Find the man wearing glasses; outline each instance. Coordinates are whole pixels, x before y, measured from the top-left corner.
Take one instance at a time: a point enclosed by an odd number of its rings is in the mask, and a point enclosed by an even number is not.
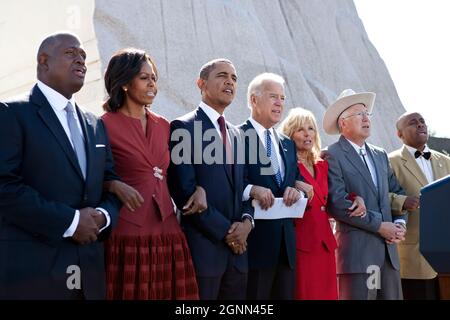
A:
[[[337,256],[337,267],[339,294],[339,300],[403,299],[399,270],[400,267],[396,244],[403,240],[406,232],[406,217],[403,213],[406,196],[390,168],[386,152],[382,149],[365,142],[371,132],[371,123],[370,118],[376,94],[371,92],[357,93],[350,89],[343,91],[336,101],[327,110],[323,119],[323,125],[325,132],[331,135],[340,134],[340,140],[328,147],[330,214],[337,220],[336,235],[338,243]],[[367,210],[366,214],[360,217],[351,217],[348,209],[351,205],[352,195],[359,195],[364,199]],[[395,194],[391,205],[389,193]]]

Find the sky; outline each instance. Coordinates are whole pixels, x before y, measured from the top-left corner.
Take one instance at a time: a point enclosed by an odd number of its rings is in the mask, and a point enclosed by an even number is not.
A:
[[[402,103],[407,111],[419,111],[424,117],[431,133],[438,137],[445,137],[450,138],[450,100],[446,93],[450,92],[450,0],[353,0],[371,42],[373,43],[388,69]]]

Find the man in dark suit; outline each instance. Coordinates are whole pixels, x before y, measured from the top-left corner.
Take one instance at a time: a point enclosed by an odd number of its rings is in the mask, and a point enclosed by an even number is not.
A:
[[[103,192],[103,182],[116,179],[109,143],[103,125],[94,115],[82,111],[75,102],[73,95],[83,86],[86,69],[85,63],[86,55],[79,40],[74,34],[59,33],[47,37],[39,47],[37,73],[38,82],[33,88],[30,95],[22,99],[0,104],[0,204],[0,299],[104,299],[105,291],[103,244],[98,241],[105,237],[116,221],[120,203],[114,196]]]
[[[246,180],[248,184],[244,192],[244,199],[250,197],[258,201],[263,209],[267,209],[273,205],[275,197],[283,198],[284,203],[289,207],[301,197],[300,191],[296,189],[296,181],[300,185],[300,175],[297,165],[296,147],[291,139],[275,131],[273,127],[281,120],[285,98],[283,77],[269,73],[265,73],[256,77],[250,82],[247,95],[248,105],[251,110],[251,117],[240,127],[245,133]],[[255,220],[255,230],[250,234],[248,242],[249,266],[249,280],[247,294],[247,299],[293,299],[294,295],[295,275],[295,238],[293,218],[284,218],[269,220]],[[268,164],[271,171],[266,170]]]
[[[246,250],[246,240],[253,223],[253,210],[249,202],[243,203],[242,199],[244,186],[244,162],[237,163],[237,149],[243,142],[238,130],[224,119],[224,112],[235,96],[237,78],[235,68],[228,59],[216,59],[205,64],[201,69],[197,83],[203,99],[197,109],[171,122],[171,164],[169,168],[168,178],[171,194],[177,206],[181,210],[198,185],[206,191],[207,207],[206,211],[181,215],[181,223],[188,241],[195,266],[201,299],[245,299],[248,266]],[[180,151],[182,145],[187,147]]]

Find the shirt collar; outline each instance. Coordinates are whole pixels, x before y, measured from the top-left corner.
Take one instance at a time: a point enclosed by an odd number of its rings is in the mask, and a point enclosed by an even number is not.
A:
[[[360,153],[360,149],[363,149],[364,150],[364,154],[367,154],[365,142],[361,147],[355,143],[344,137],[351,145],[356,151],[359,155]]]
[[[267,129],[254,119],[254,118],[251,117],[248,119],[252,125],[255,129],[258,135],[263,137],[265,136],[265,132]],[[272,136],[276,136],[274,134],[274,129],[273,127],[269,129],[268,129],[270,132]]]
[[[75,99],[73,95],[71,98],[72,99],[68,99],[58,92],[52,88],[42,82],[38,80],[37,84],[39,88],[47,99],[52,108],[56,111],[62,111],[66,107],[68,102],[70,101],[73,107],[75,108]]]
[[[218,119],[221,115],[214,109],[202,101],[201,101],[199,105],[199,107],[203,110],[214,125],[214,126],[218,126]],[[225,114],[223,114],[222,115],[225,119]]]
[[[410,153],[413,157],[414,159],[415,157],[415,153],[417,150],[417,149],[407,145],[405,145],[405,146]],[[427,145],[425,145],[424,150],[421,152],[430,152],[430,150]]]

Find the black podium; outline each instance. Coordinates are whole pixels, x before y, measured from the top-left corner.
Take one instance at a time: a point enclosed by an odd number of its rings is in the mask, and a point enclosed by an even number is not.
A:
[[[437,180],[421,189],[420,206],[420,251],[434,269],[440,274],[450,274],[450,175],[438,180]]]

